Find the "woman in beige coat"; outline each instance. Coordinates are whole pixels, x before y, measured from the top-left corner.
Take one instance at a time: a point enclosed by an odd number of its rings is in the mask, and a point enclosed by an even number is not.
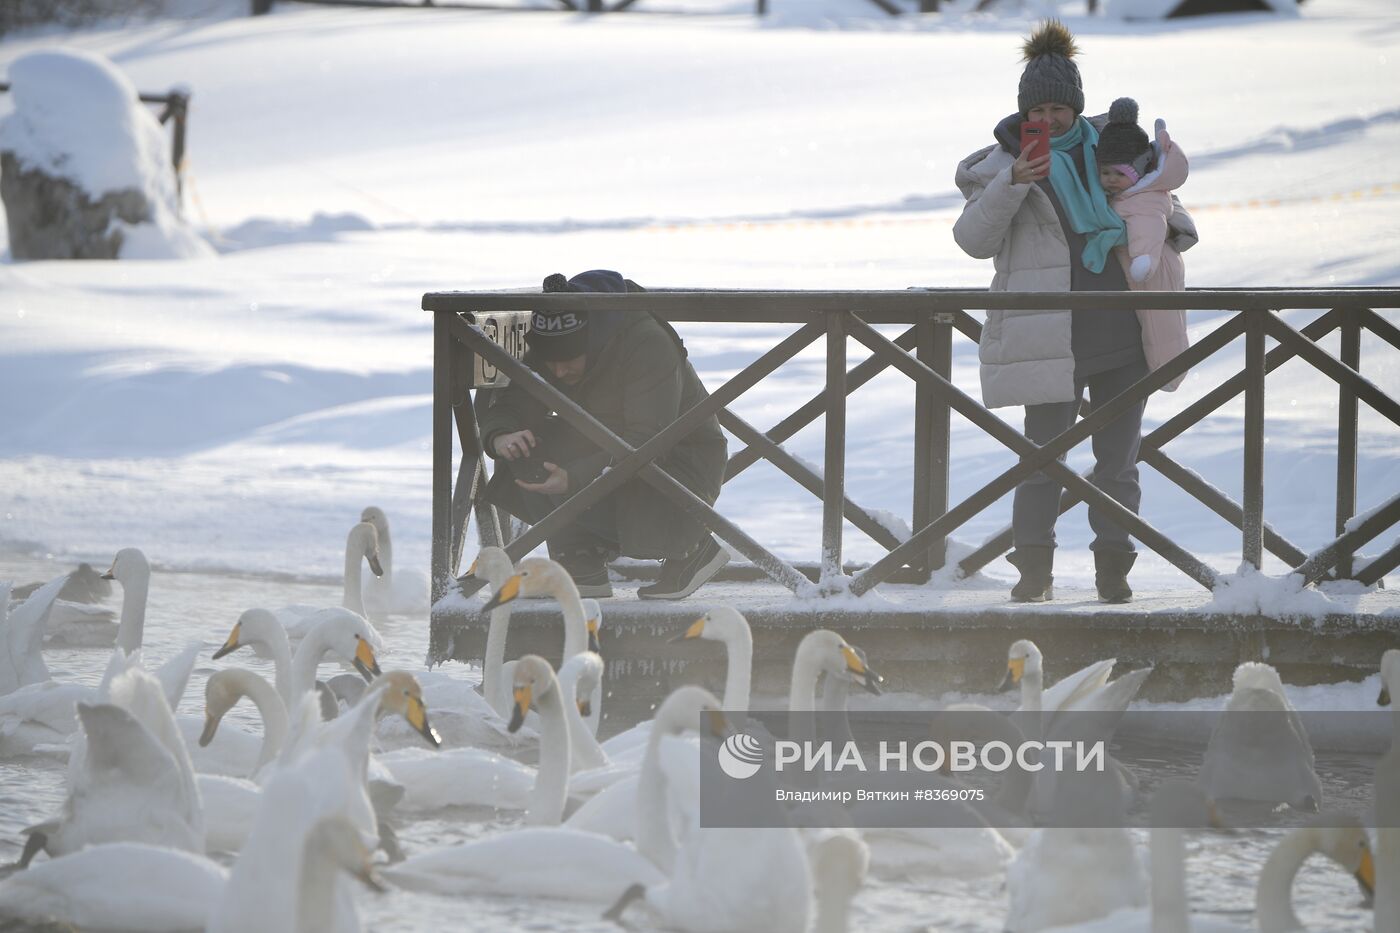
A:
[[[1099,128],[1083,117],[1084,99],[1073,38],[1064,26],[1052,20],[1038,28],[1024,45],[1026,64],[1018,88],[1018,112],[1000,121],[993,132],[995,144],[970,155],[958,166],[956,181],[968,201],[954,227],[955,242],[972,257],[994,259],[993,291],[1127,291],[1128,281],[1112,250],[1127,243],[1123,222],[1108,205],[1093,156]],[[1148,373],[1140,325],[1131,310],[989,311],[979,348],[983,402],[989,407],[1025,405],[1025,436],[1042,445],[1074,424],[1085,389],[1095,407],[1124,391]],[[1016,601],[1042,601],[1052,597],[1052,566],[1061,486],[1043,473],[1019,485],[1013,504],[1013,552],[1007,557],[1021,572],[1011,594]],[[1140,499],[1137,463],[1143,407],[1140,403],[1093,435],[1094,483],[1136,513]],[[1128,534],[1097,509],[1089,509],[1099,598],[1120,603],[1132,598],[1126,577],[1137,555]],[[1019,147],[1020,123],[1029,119],[1050,124],[1050,153],[1029,160]]]

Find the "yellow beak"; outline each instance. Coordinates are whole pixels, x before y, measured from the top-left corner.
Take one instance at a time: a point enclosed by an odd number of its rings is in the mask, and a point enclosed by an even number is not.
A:
[[[354,666],[367,682],[380,675],[381,671],[373,651],[367,640],[358,637],[354,662]]]
[[[1024,658],[1008,659],[1008,676],[1013,684],[1019,684],[1024,674],[1025,662]]]
[[[1361,862],[1355,874],[1358,880],[1368,893],[1374,896],[1375,888],[1375,868],[1371,852],[1369,848],[1363,851]]]
[[[484,612],[508,603],[519,597],[523,578],[518,574],[511,577],[483,608]]]
[[[532,687],[525,685],[514,688],[514,706],[507,730],[513,733],[523,726],[524,720],[530,709],[532,698]]]
[[[218,659],[236,650],[240,647],[239,641],[241,629],[241,623],[236,623],[222,647],[213,654],[213,659]]]
[[[852,673],[858,675],[864,675],[866,671],[865,664],[850,646],[843,644],[841,650],[843,656],[846,662],[848,670]]]
[[[430,725],[427,718],[426,709],[421,697],[409,696],[405,717],[409,724],[435,748],[441,745],[441,738]]]
[[[700,637],[704,631],[706,619],[702,617],[690,624],[684,632],[670,639],[672,643],[688,640]]]
[[[718,738],[725,738],[729,733],[729,729],[727,720],[723,713],[717,710],[708,710],[707,715],[711,732]]]

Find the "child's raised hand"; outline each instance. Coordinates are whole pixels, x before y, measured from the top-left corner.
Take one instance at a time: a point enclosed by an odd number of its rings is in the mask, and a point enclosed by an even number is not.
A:
[[[1049,171],[1050,156],[1048,153],[1029,160],[1025,151],[1022,151],[1012,166],[1012,176],[1014,184],[1027,184],[1047,176]]]

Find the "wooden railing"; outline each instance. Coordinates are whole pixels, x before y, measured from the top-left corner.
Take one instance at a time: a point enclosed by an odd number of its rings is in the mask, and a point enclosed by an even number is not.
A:
[[[1040,470],[1064,486],[1060,511],[1086,500],[1203,587],[1214,588],[1217,571],[1058,459],[1142,399],[1243,337],[1245,367],[1143,437],[1140,459],[1241,531],[1241,559],[1258,567],[1267,549],[1312,584],[1331,574],[1372,584],[1400,564],[1400,543],[1357,570],[1351,565],[1354,552],[1400,521],[1400,468],[1385,504],[1355,522],[1358,402],[1400,426],[1400,404],[1361,373],[1360,334],[1367,330],[1400,352],[1400,329],[1376,309],[1400,309],[1400,288],[1193,290],[1182,293],[1016,293],[938,289],[891,292],[770,292],[663,290],[632,294],[481,292],[428,293],[422,307],[435,313],[433,533],[432,573],[435,600],[454,586],[469,516],[475,511],[483,543],[502,543],[516,560],[634,476],[656,488],[773,579],[794,592],[814,592],[807,577],[676,481],[654,462],[712,414],[744,447],[729,458],[726,482],[764,458],[823,502],[820,577],[815,592],[863,594],[885,580],[922,578],[945,562],[947,536]],[[1214,309],[1235,313],[1176,358],[1039,447],[950,381],[954,333],[978,341],[982,327],[968,309]],[[668,320],[735,324],[792,323],[801,326],[658,434],[635,449],[521,363],[499,334],[522,326],[524,308],[585,311],[606,308],[655,312]],[[499,516],[479,499],[487,469],[478,439],[472,389],[505,376],[614,457],[611,468],[522,535],[506,542]],[[1297,356],[1339,385],[1335,540],[1310,555],[1268,526],[1262,515],[1265,375]],[[845,493],[845,416],[847,395],[889,367],[915,383],[913,534],[903,542]],[[1169,441],[1243,393],[1243,502],[1235,502],[1163,451]],[[737,398],[822,337],[827,351],[825,388],[768,431],[755,428],[728,408]],[[956,412],[1017,455],[1017,462],[960,503],[949,506],[950,413]],[[887,550],[881,558],[848,579],[842,573],[842,522],[849,521]],[[820,416],[825,416],[824,469],[820,475],[786,452],[780,444]],[[1011,548],[1009,527],[959,562],[962,572],[974,571]],[[1320,315],[1298,330],[1276,312],[1319,308]],[[871,356],[848,371],[845,352],[850,339],[866,346]],[[1334,331],[1340,331],[1340,358],[1317,345]],[[463,456],[453,486],[454,421]],[[888,339],[874,325],[907,324],[898,338]],[[1266,337],[1278,344],[1266,352]]]

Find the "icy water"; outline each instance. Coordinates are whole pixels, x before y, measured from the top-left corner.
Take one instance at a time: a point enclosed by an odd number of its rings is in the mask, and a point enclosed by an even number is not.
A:
[[[246,665],[272,679],[271,665],[242,651],[215,663],[209,659],[245,608],[293,603],[339,604],[340,585],[222,574],[156,572],[152,575],[145,635],[147,665],[157,665],[197,637],[206,643],[179,712],[202,716],[204,680],[225,664]],[[381,894],[359,889],[357,896],[364,928],[379,931],[455,929],[552,931],[616,931],[618,926],[600,919],[603,906],[510,898],[449,898],[392,890]],[[1002,930],[1007,898],[1002,876],[971,880],[928,878],[915,883],[869,880],[854,902],[851,928],[866,931],[950,931],[980,933]],[[1279,831],[1265,830],[1228,835],[1199,834],[1190,841],[1188,871],[1189,893],[1194,910],[1245,923],[1252,911],[1255,881]],[[14,861],[21,849],[20,829],[53,813],[62,802],[65,760],[41,755],[0,761],[0,864]],[[1338,867],[1317,855],[1304,866],[1294,886],[1294,903],[1307,929],[1352,933],[1371,929],[1371,914],[1363,905],[1354,879]],[[398,821],[399,840],[406,852],[415,853],[509,829],[519,817],[463,810]],[[379,626],[390,649],[383,668],[421,669],[428,641],[427,620],[398,618]],[[46,660],[55,678],[97,684],[110,652],[104,650],[46,650]],[[41,556],[0,553],[0,579],[20,583],[48,579],[71,568]],[[228,720],[256,732],[256,710],[244,702],[232,711]],[[635,908],[626,915],[629,929],[649,929],[642,911]],[[108,602],[115,610],[120,604],[119,590]],[[610,722],[604,730],[615,731],[627,723]],[[94,567],[110,558],[95,558]]]

